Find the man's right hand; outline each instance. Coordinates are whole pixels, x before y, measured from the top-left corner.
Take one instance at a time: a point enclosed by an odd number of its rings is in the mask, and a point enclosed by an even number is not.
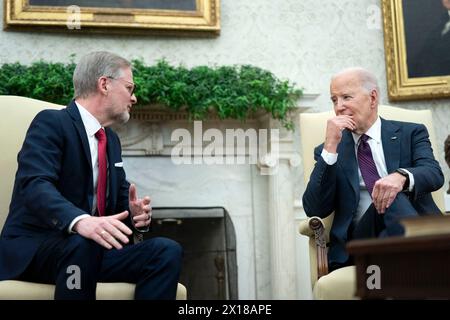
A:
[[[352,117],[347,115],[339,115],[341,116],[336,116],[332,118],[327,121],[326,136],[324,146],[325,150],[330,153],[337,153],[337,147],[340,142],[342,138],[342,132],[344,129],[348,129],[352,131],[356,129],[356,124]]]
[[[94,216],[87,217],[80,220],[74,225],[73,230],[82,236],[93,240],[107,249],[112,249],[114,246],[117,250],[122,248],[121,242],[125,244],[129,242],[127,235],[131,235],[132,231],[122,222],[128,215],[128,211],[123,211],[121,213],[109,216],[96,217]]]

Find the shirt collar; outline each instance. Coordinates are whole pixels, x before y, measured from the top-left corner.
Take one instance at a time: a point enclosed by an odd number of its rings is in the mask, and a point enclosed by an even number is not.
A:
[[[88,136],[94,136],[97,131],[101,128],[102,128],[98,120],[86,109],[76,101],[75,102],[75,103],[79,111],[80,115]]]
[[[364,133],[372,139],[379,143],[381,142],[381,120],[379,116],[378,116],[376,122],[375,120],[374,124]],[[354,138],[355,145],[357,145],[361,136],[361,135],[352,132],[353,140]]]

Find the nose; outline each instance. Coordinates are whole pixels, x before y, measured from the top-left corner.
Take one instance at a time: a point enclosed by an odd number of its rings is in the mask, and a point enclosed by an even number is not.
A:
[[[341,112],[345,110],[345,105],[343,99],[339,99],[341,98],[337,99],[335,106],[336,112]]]
[[[132,104],[136,104],[137,103],[137,99],[134,93],[133,93],[131,97],[131,100]]]

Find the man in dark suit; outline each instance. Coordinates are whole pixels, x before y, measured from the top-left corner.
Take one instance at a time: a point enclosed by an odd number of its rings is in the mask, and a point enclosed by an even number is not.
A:
[[[421,77],[442,76],[446,76],[450,75],[450,0],[442,0],[442,14],[431,20],[435,23],[434,24],[418,52],[408,63],[409,77]]]
[[[9,213],[0,237],[0,280],[13,279],[56,284],[55,299],[95,299],[96,282],[136,282],[135,299],[175,299],[181,264],[182,249],[177,242],[164,238],[154,238],[132,245],[130,241],[133,232],[147,232],[151,219],[150,197],[138,198],[135,186],[127,183],[121,157],[120,138],[108,127],[113,124],[122,124],[128,121],[131,108],[136,102],[131,65],[127,60],[108,52],[93,52],[83,57],[76,67],[73,77],[75,99],[63,110],[44,110],[37,115],[28,129],[23,146],[18,155],[18,166]]]
[[[325,142],[314,150],[316,163],[303,197],[303,205],[308,216],[326,217],[334,211],[335,215],[332,227],[330,231],[329,268],[333,270],[352,263],[345,249],[346,242],[355,239],[401,235],[404,231],[398,220],[404,217],[440,213],[432,199],[431,192],[437,190],[443,185],[444,179],[440,166],[434,157],[425,125],[385,120],[378,116],[379,91],[377,81],[371,73],[361,68],[345,69],[332,78],[330,90],[336,116],[328,120],[327,125]]]

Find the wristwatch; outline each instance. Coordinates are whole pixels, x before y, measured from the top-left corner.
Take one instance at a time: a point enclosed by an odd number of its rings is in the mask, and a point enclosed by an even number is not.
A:
[[[399,168],[394,171],[400,174],[406,178],[406,180],[404,184],[403,191],[405,191],[409,189],[410,180],[409,179],[409,175],[407,171],[403,169]]]

